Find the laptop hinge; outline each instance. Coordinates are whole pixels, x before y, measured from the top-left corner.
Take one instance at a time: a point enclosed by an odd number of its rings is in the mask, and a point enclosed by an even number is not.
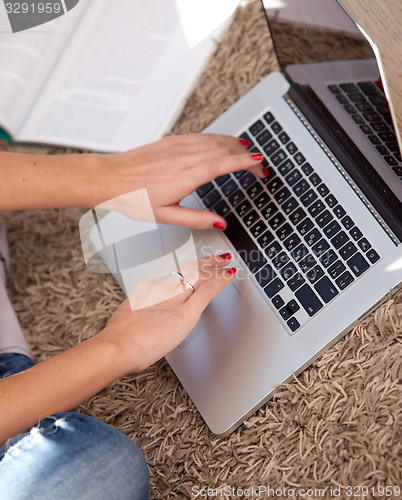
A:
[[[323,124],[311,112],[308,120],[303,112],[308,111],[308,106],[300,105],[296,105],[295,98],[299,101],[297,92],[292,87],[288,93],[283,96],[288,104],[328,157],[345,179],[386,233],[397,247],[402,241],[402,226],[400,220],[376,193],[374,188],[364,178],[357,166],[353,166],[353,162],[350,157],[330,134],[325,134],[325,140],[318,134],[312,124],[314,123],[319,130],[323,130]],[[349,165],[347,170],[344,165]],[[302,107],[306,109],[301,110]]]

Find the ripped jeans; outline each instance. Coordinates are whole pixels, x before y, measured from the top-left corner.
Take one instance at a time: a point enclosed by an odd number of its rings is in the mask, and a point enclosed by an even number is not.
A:
[[[69,500],[73,499],[88,500],[127,500],[144,500],[149,498],[149,479],[148,470],[142,452],[129,438],[114,428],[89,416],[75,412],[56,413],[46,418],[28,432],[16,436],[8,440],[0,449],[0,499],[15,500]],[[5,378],[28,368],[34,364],[30,358],[21,354],[0,354],[0,378]]]

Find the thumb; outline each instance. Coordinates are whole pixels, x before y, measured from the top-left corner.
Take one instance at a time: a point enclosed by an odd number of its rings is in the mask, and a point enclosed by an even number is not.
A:
[[[196,229],[206,229],[214,227],[222,230],[226,228],[226,221],[220,216],[207,210],[194,209],[177,205],[169,206],[163,207],[156,211],[155,214],[157,221],[162,223],[176,225],[184,226]]]

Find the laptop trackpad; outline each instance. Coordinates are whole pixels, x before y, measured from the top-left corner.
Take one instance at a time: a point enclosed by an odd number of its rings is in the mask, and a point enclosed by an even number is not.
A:
[[[191,343],[199,335],[207,329],[211,327],[214,323],[218,323],[216,327],[216,331],[223,329],[223,325],[220,327],[218,322],[221,317],[223,322],[224,320],[225,329],[229,327],[231,330],[235,329],[236,324],[232,325],[228,324],[232,321],[236,323],[236,315],[230,312],[239,306],[238,304],[240,296],[239,292],[232,282],[216,297],[215,297],[205,310],[193,331],[186,338],[177,348],[182,349]],[[221,316],[227,316],[223,319]]]

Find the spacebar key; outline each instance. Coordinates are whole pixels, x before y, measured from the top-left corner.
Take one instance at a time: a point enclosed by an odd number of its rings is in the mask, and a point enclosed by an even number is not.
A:
[[[323,307],[320,301],[317,296],[307,284],[305,284],[295,292],[295,295],[310,317],[314,315],[317,311]]]
[[[240,223],[235,215],[231,213],[226,217],[227,227],[225,234],[231,242],[252,273],[254,273],[262,267],[267,261]]]

